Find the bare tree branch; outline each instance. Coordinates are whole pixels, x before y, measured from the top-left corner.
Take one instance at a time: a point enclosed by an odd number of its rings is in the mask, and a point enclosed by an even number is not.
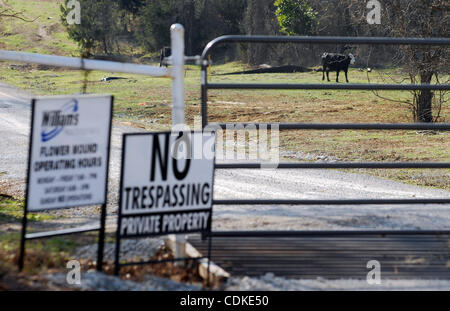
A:
[[[0,10],[0,18],[4,17],[7,18],[16,18],[26,22],[33,22],[37,20],[40,16],[37,17],[33,19],[30,19],[24,16],[24,12],[20,11],[13,11],[15,10],[8,8],[4,8],[6,9]]]

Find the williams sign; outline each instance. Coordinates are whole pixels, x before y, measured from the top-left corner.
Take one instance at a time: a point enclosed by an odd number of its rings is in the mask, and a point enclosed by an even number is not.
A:
[[[32,127],[28,174],[27,209],[31,211],[101,204],[106,203],[106,184],[109,155],[109,141],[110,143],[112,96],[77,96],[75,97],[54,97],[42,98],[33,100]]]

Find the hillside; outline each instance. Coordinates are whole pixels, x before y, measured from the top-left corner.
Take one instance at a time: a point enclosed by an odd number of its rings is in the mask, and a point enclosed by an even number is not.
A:
[[[3,18],[0,24],[0,49],[15,50],[48,54],[53,54],[71,56],[79,55],[77,44],[69,38],[60,18],[60,5],[64,0],[0,0],[0,7],[9,7],[13,8],[17,11],[23,12],[23,16],[34,22],[28,22],[15,18]]]

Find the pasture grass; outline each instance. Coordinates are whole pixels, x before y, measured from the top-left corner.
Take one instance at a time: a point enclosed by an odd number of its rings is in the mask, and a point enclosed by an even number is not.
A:
[[[334,122],[353,123],[404,123],[413,121],[410,106],[406,101],[411,101],[412,93],[405,91],[383,91],[378,94],[385,98],[381,98],[369,91],[297,90],[210,90],[208,100],[209,122],[294,122],[329,123]],[[284,150],[315,154],[325,154],[336,157],[343,161],[450,161],[449,132],[438,132],[433,134],[411,131],[283,131],[280,136],[280,146]],[[171,118],[171,80],[128,74],[120,74],[101,72],[90,72],[87,81],[87,92],[115,95],[114,120],[137,127],[153,130],[170,130]],[[74,56],[79,55],[77,44],[69,39],[60,21],[59,5],[63,0],[29,1],[6,0],[7,4],[34,18],[39,17],[33,24],[14,19],[3,19],[0,28],[0,48],[42,53]],[[36,66],[25,67],[21,69],[0,61],[0,82],[9,83],[37,95],[59,95],[81,93],[85,75],[80,71]],[[322,83],[322,72],[235,75],[223,75],[227,73],[243,71],[250,68],[239,61],[222,64],[215,64],[210,68],[208,78],[210,82],[225,83]],[[419,185],[450,189],[450,170],[366,170],[369,174]],[[200,117],[200,72],[197,66],[186,66],[186,121],[192,128],[195,117]],[[407,84],[406,76],[399,67],[375,71],[369,74],[371,83],[390,83],[394,80]],[[368,83],[368,74],[351,67],[348,80],[353,83]],[[440,121],[450,122],[450,106],[447,102],[442,108]],[[103,76],[118,76],[126,79],[101,82]],[[331,84],[335,82],[335,73],[330,73]],[[341,72],[340,81],[346,81]]]
[[[335,122],[352,123],[405,123],[413,121],[408,104],[379,98],[370,91],[290,90],[209,90],[208,109],[210,122],[296,122],[330,123]],[[325,154],[336,157],[343,161],[450,161],[450,144],[448,132],[425,133],[414,131],[314,131],[283,131],[280,135],[280,145],[283,150],[297,151],[314,154]],[[88,76],[88,93],[103,93],[115,95],[114,120],[149,130],[166,130],[170,128],[171,120],[171,81],[167,79],[147,77],[137,75],[91,72]],[[35,67],[23,70],[11,69],[4,62],[0,67],[0,81],[14,85],[38,95],[80,94],[85,76],[79,71],[58,69],[40,70]],[[321,83],[321,73],[315,72],[283,74],[223,75],[219,74],[245,69],[245,64],[231,63],[212,67],[209,74],[209,82],[278,83]],[[366,170],[369,174],[419,185],[450,189],[450,170]],[[189,125],[193,127],[195,117],[200,117],[200,72],[196,66],[186,66],[186,120]],[[383,83],[388,75],[401,79],[401,71],[394,68],[372,72],[371,82]],[[387,98],[402,101],[411,100],[411,92],[390,91],[381,93]],[[351,69],[349,75],[350,82],[361,83],[367,82],[367,73]],[[450,109],[448,102],[441,110],[441,121],[448,121],[450,117]],[[111,75],[126,78],[102,83],[102,77]]]
[[[20,226],[23,215],[24,199],[15,199],[11,197],[0,194],[0,280],[1,278],[2,270],[14,271],[18,262],[20,239]],[[64,269],[66,263],[69,259],[69,255],[81,244],[74,236],[67,237],[55,237],[31,241],[27,241],[27,254],[25,268],[25,272],[36,273],[49,269]],[[29,231],[31,232],[39,228],[45,226],[45,222],[49,222],[59,217],[43,213],[29,213],[27,217],[29,221]],[[96,236],[92,234],[85,234],[83,240],[89,239],[91,242],[95,241]]]
[[[69,38],[60,18],[60,5],[64,0],[3,0],[4,3],[18,11],[22,12],[24,17],[34,22],[28,22],[14,18],[2,18],[0,25],[0,49],[15,50],[47,54],[52,54],[72,56],[77,56],[80,54],[76,43]]]
[[[71,256],[77,247],[85,244],[89,236],[89,242],[92,243],[95,241],[95,236],[85,234],[81,240],[79,235],[48,238],[44,239],[27,241],[26,250],[26,255],[24,265],[24,272],[36,275],[37,274],[58,271],[66,271],[66,263],[71,260]],[[20,242],[20,233],[16,232],[10,233],[2,233],[0,235],[0,276],[2,272],[1,270],[16,271],[19,256]]]
[[[11,197],[5,196],[0,194],[0,223],[5,222],[15,221],[19,221],[22,219],[24,210],[24,199],[16,199]],[[51,215],[43,213],[28,213],[27,218],[29,221],[36,222],[52,220],[58,217]]]

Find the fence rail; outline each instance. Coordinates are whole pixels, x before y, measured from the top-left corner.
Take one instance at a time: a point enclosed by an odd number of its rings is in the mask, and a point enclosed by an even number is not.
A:
[[[206,65],[205,61],[213,48],[219,44],[228,43],[286,43],[309,44],[364,44],[387,45],[435,45],[437,46],[450,45],[450,39],[446,38],[399,38],[377,37],[331,37],[327,36],[321,37],[295,36],[254,36],[232,35],[225,35],[217,38],[208,43],[202,54],[202,63]]]
[[[248,84],[238,83],[233,84],[231,83],[208,83],[208,89],[248,89],[271,90],[277,89],[284,90],[321,90],[325,89],[330,90],[397,90],[405,91],[424,90],[435,90],[446,91],[450,90],[450,84],[349,84],[330,84],[324,87],[324,84],[264,84],[252,83]]]
[[[86,59],[80,58],[49,55],[4,50],[0,50],[0,61],[2,60],[22,62],[38,64],[52,66],[83,70],[94,70],[112,72],[129,73],[160,77],[172,77],[172,70],[164,67],[158,67],[146,65],[99,60]]]
[[[258,169],[271,167],[281,169],[327,169],[325,168],[334,169],[446,169],[450,169],[450,163],[448,162],[443,163],[437,162],[333,162],[329,163],[291,162],[277,163],[264,162],[260,163],[219,163],[215,165],[215,169]]]
[[[450,123],[377,123],[373,124],[367,123],[274,123],[270,124],[266,123],[250,123],[247,122],[243,123],[209,123],[209,127],[219,127],[223,129],[242,130],[258,129],[262,127],[266,129],[275,128],[279,130],[437,130],[446,131],[450,130]]]
[[[238,200],[234,199],[230,200],[214,200],[214,205],[385,205],[390,204],[394,205],[405,204],[450,204],[450,198],[430,199],[421,198],[423,199],[333,199],[318,200],[310,199],[256,199]]]

